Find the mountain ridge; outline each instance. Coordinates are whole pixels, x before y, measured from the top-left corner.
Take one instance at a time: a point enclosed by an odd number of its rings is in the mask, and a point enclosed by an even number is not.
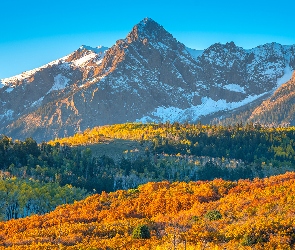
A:
[[[203,51],[197,51],[191,50],[177,40],[160,25],[150,18],[146,18],[134,26],[124,39],[120,39],[110,48],[94,48],[84,45],[69,55],[41,67],[14,77],[1,80],[3,86],[0,90],[1,107],[0,118],[0,132],[16,138],[22,139],[29,136],[33,136],[39,141],[71,135],[88,127],[133,121],[142,122],[188,121],[193,122],[201,121],[209,116],[219,115],[215,118],[221,119],[218,112],[227,115],[236,109],[249,104],[260,98],[266,99],[290,77],[295,67],[295,46],[285,46],[275,43],[262,45],[250,50],[246,50],[237,46],[232,42],[224,44],[216,43]]]

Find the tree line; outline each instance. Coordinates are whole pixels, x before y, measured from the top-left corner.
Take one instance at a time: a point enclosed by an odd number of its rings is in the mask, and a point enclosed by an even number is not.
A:
[[[53,210],[58,206],[64,204],[72,203],[75,201],[84,199],[89,195],[85,189],[76,188],[69,185],[61,186],[56,183],[41,183],[37,181],[14,178],[2,178],[0,181],[0,221],[21,218],[35,214],[44,214]]]
[[[30,178],[43,182],[55,182],[61,185],[69,184],[77,187],[84,188],[91,192],[112,191],[123,189],[134,188],[141,184],[151,181],[160,181],[164,180],[175,181],[208,180],[219,178],[234,180],[267,176],[286,172],[288,170],[292,170],[295,162],[295,131],[294,127],[286,128],[265,128],[259,125],[249,124],[244,125],[240,124],[233,126],[219,126],[213,125],[168,123],[162,124],[151,124],[129,123],[95,128],[69,138],[63,138],[48,143],[44,142],[38,145],[31,137],[23,141],[12,141],[8,136],[2,136],[0,140],[0,170],[8,175],[24,178]],[[93,137],[96,141],[108,139],[120,139],[137,140],[147,147],[139,154],[133,153],[122,154],[120,159],[104,155],[98,156],[94,155],[90,148],[78,146],[93,143]]]

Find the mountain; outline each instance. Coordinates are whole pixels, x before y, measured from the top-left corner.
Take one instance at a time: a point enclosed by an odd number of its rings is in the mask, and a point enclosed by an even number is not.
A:
[[[264,124],[269,124],[273,123],[274,126],[282,125],[282,126],[286,125],[290,125],[295,126],[295,74],[294,72],[291,79],[280,87],[275,92],[271,97],[266,100],[262,102],[262,104],[255,108],[250,117],[250,120]]]
[[[224,44],[217,43],[202,51],[191,50],[178,41],[160,25],[149,18],[145,18],[132,29],[125,39],[119,40],[110,48],[101,47],[97,48],[83,46],[69,55],[39,68],[14,77],[1,80],[0,97],[0,133],[4,133],[14,138],[24,139],[30,135],[39,141],[70,135],[87,128],[106,124],[123,123],[128,121],[147,122],[151,121],[162,122],[168,121],[191,122],[210,120],[228,115],[240,108],[268,98],[284,83],[290,79],[295,66],[295,46],[285,46],[275,43],[262,45],[250,50],[246,50],[237,46],[232,42]]]
[[[259,123],[263,125],[276,127],[279,126],[295,126],[295,73],[293,73],[292,78],[288,81],[280,86],[271,96],[257,105],[248,110],[236,113],[232,118],[226,119],[226,123],[231,123],[239,117],[238,119],[244,122],[253,123]]]
[[[105,47],[92,48],[88,46],[81,46],[79,49],[69,55],[36,69],[25,72],[19,75],[1,80],[2,86],[0,90],[0,101],[1,111],[0,118],[1,132],[8,132],[15,129],[24,130],[14,133],[21,138],[28,136],[37,135],[38,132],[32,134],[30,131],[41,130],[55,124],[50,119],[55,119],[55,117],[50,117],[49,120],[43,120],[44,117],[38,117],[38,114],[46,115],[46,111],[53,109],[53,105],[59,100],[65,100],[71,93],[81,89],[88,84],[90,80],[101,63],[107,48]],[[43,138],[40,134],[37,138]],[[22,127],[18,126],[22,123]]]

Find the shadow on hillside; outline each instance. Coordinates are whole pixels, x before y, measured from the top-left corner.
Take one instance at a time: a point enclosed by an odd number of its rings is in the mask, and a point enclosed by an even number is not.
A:
[[[80,146],[83,148],[90,148],[92,152],[93,156],[98,157],[105,155],[115,160],[115,161],[119,161],[123,156],[128,156],[128,158],[139,157],[137,156],[142,155],[145,153],[145,149],[150,146],[150,142],[141,143],[141,142],[133,140],[115,139],[111,140],[110,140],[103,143],[93,144],[85,146]]]

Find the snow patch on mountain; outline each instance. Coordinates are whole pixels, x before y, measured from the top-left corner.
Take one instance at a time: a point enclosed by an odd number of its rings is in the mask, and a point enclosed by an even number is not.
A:
[[[56,65],[61,69],[68,70],[70,70],[72,64],[78,67],[84,67],[86,63],[93,59],[94,58],[98,55],[100,55],[96,64],[100,64],[108,48],[103,46],[99,46],[95,48],[93,48],[89,46],[81,46],[80,49],[83,48],[91,51],[93,52],[75,61],[73,61],[69,63],[66,61],[70,56],[72,54],[70,54],[59,59],[55,60],[35,69],[23,72],[20,74],[7,78],[1,79],[0,82],[0,89],[10,83],[13,84],[18,81],[22,81],[31,77],[35,75],[37,72],[49,67]]]
[[[89,46],[83,45],[78,49],[82,50],[85,49],[92,52],[78,59],[71,62],[71,63],[77,67],[85,67],[87,63],[88,63],[96,58],[95,63],[98,65],[102,63],[102,59],[104,58],[105,54],[108,49],[107,47],[100,46],[96,48],[93,48]]]
[[[163,107],[159,107],[151,114],[156,117],[157,117],[161,120],[166,121],[174,121],[178,120],[179,117],[183,114],[184,110],[181,109],[176,107],[167,107],[169,108]]]
[[[54,77],[54,85],[52,87],[48,92],[49,93],[52,91],[57,90],[61,90],[65,88],[66,88],[67,84],[71,80],[61,74],[58,74],[58,75]]]
[[[258,95],[250,95],[242,101],[238,102],[228,102],[223,99],[216,101],[210,98],[206,97],[202,98],[202,104],[185,109],[181,109],[176,107],[159,107],[154,110],[150,115],[142,117],[141,119],[137,119],[136,122],[144,122],[142,123],[151,122],[164,122],[168,121],[173,122],[177,121],[180,122],[184,122],[192,117],[195,121],[202,116],[205,116],[220,111],[226,111],[235,109],[254,101],[265,94],[265,93]]]
[[[26,71],[18,75],[11,77],[2,79],[2,84],[14,83],[18,81],[22,81],[31,77],[37,72],[42,70],[43,69],[48,67],[52,67],[54,65],[59,65],[66,64],[68,63],[64,61],[70,56],[66,56],[54,61],[53,61],[38,68],[36,68],[32,70]]]
[[[44,98],[45,97],[41,97],[41,98],[31,104],[31,106],[40,106]]]
[[[70,70],[71,68],[70,63],[66,62],[62,62],[62,63],[58,65],[58,68],[62,70]]]
[[[8,109],[4,114],[0,115],[0,120],[3,120],[5,118],[11,120],[13,115],[14,111],[10,109]]]
[[[294,71],[293,70],[290,66],[287,66],[284,70],[284,75],[280,78],[277,80],[277,87],[278,87],[290,80]]]
[[[83,57],[72,62],[75,66],[80,67],[86,65],[84,64],[95,58],[98,55],[95,53],[91,53]]]
[[[10,87],[6,89],[5,92],[10,93],[15,89],[12,87]]]
[[[227,84],[223,86],[223,89],[226,89],[230,91],[242,93],[245,93],[245,91],[244,87],[241,86],[237,84]]]

